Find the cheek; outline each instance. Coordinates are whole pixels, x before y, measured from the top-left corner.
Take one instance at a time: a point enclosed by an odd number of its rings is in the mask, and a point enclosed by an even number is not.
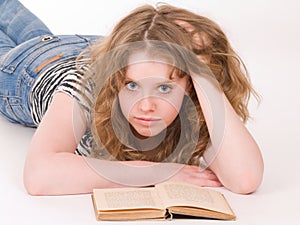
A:
[[[138,94],[134,95],[127,94],[126,92],[121,91],[118,96],[121,112],[122,112],[124,116],[127,120],[129,119],[129,115],[133,113],[131,112],[137,107],[137,103],[139,99],[139,98]]]
[[[174,110],[178,114],[182,106],[183,101],[184,97],[185,94],[183,90],[179,89],[180,90],[177,90],[170,95],[164,98],[162,98],[164,103],[161,105],[163,105],[171,111],[173,112]]]
[[[168,126],[175,120],[179,113],[182,104],[182,100],[180,103],[179,101],[170,103],[170,101],[162,101],[160,105],[160,109],[161,115],[160,115],[164,121],[167,127]]]
[[[125,96],[119,95],[119,102],[121,111],[126,119],[128,119],[130,111],[132,107],[131,108],[131,103],[129,99],[124,97]]]

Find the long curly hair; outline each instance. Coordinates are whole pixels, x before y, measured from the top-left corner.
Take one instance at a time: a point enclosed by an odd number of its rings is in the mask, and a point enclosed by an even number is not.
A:
[[[174,76],[184,77],[188,75],[188,70],[192,68],[192,64],[199,64],[200,59],[209,67],[232,106],[243,122],[246,122],[249,117],[247,106],[251,93],[257,95],[251,85],[246,68],[239,56],[235,53],[224,33],[216,23],[205,17],[196,14],[185,9],[179,8],[166,4],[161,4],[156,7],[145,5],[137,8],[119,22],[114,28],[111,34],[98,41],[89,48],[87,56],[91,61],[91,69],[88,78],[92,78],[95,85],[94,90],[95,99],[92,112],[92,126],[96,144],[93,149],[91,156],[113,160],[129,160],[168,161],[187,164],[198,165],[201,157],[210,141],[210,137],[203,113],[190,78],[188,83],[191,87],[189,96],[185,96],[178,116],[166,130],[165,138],[158,146],[148,151],[140,151],[139,147],[134,141],[130,126],[121,112],[118,97],[118,93],[124,85],[128,60],[129,56],[135,52],[142,51],[154,59],[161,59],[174,66],[170,78]],[[182,47],[197,56],[196,60],[190,55],[173,47],[172,43]]]

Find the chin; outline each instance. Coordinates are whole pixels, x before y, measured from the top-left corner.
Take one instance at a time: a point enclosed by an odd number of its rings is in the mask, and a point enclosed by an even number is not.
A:
[[[140,138],[148,138],[156,136],[160,134],[161,133],[161,129],[160,131],[154,130],[152,130],[148,128],[149,129],[143,129],[135,130],[135,135]]]
[[[141,132],[137,132],[135,135],[140,138],[147,138],[152,137],[158,135],[156,133],[152,133],[149,131],[147,132],[143,131]]]

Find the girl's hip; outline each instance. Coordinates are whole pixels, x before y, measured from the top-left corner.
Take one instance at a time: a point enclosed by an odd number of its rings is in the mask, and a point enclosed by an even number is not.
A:
[[[46,35],[30,39],[32,40],[23,43],[10,51],[0,58],[0,112],[11,121],[23,124],[27,126],[35,126],[32,121],[30,110],[29,93],[36,78],[48,68],[65,59],[75,57],[92,42],[96,40],[97,36],[64,35],[59,36]]]

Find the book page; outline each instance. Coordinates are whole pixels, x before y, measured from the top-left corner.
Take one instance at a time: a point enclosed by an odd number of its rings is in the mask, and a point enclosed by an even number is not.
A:
[[[95,203],[97,210],[107,210],[126,209],[155,208],[159,209],[163,208],[163,205],[157,194],[156,190],[153,188],[115,188],[111,189],[94,189],[93,192]]]
[[[233,214],[231,209],[226,200],[222,194],[216,191],[210,189],[188,184],[176,182],[167,182],[156,185],[161,198],[162,198],[166,208],[172,206],[185,206],[202,208],[229,214]]]

